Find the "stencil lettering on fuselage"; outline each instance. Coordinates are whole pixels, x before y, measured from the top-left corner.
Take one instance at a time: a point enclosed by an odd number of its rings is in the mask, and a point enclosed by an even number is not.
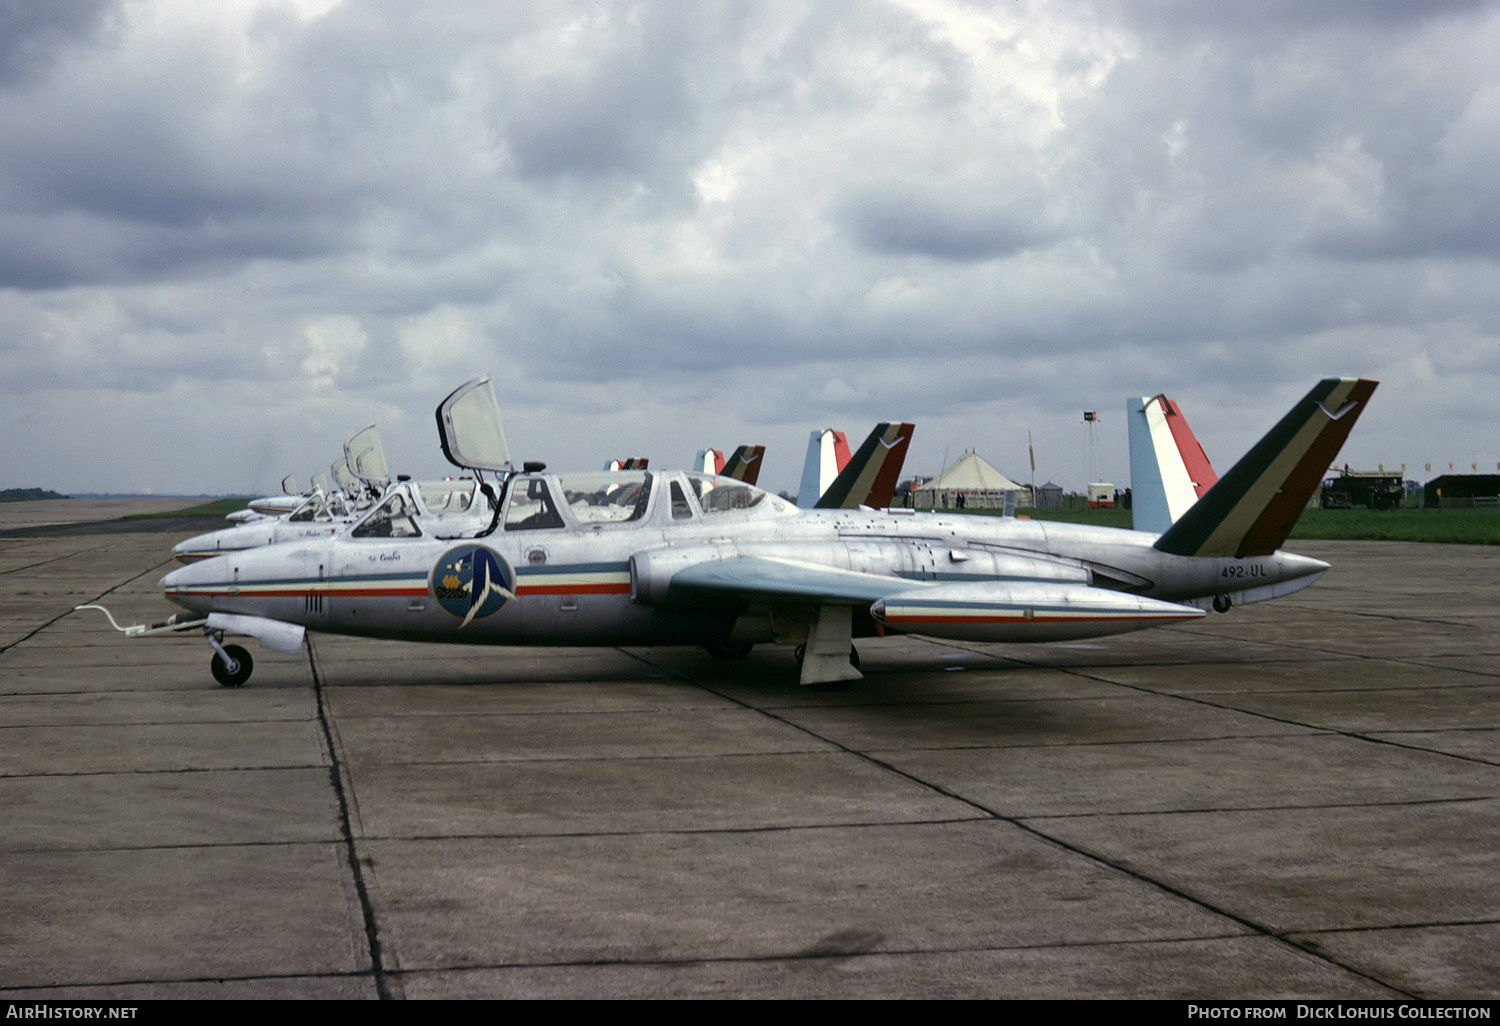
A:
[[[474,620],[494,615],[509,600],[514,598],[514,572],[505,559],[485,546],[470,544],[451,548],[439,558],[433,569],[428,587],[437,602],[447,612],[462,619],[461,628]]]

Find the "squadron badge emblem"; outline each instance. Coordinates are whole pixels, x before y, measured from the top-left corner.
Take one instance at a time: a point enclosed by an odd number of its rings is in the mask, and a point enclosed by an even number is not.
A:
[[[470,544],[456,547],[445,552],[434,566],[428,588],[440,606],[452,615],[462,618],[461,629],[472,621],[493,615],[509,600],[514,599],[514,572],[505,559],[486,547]]]

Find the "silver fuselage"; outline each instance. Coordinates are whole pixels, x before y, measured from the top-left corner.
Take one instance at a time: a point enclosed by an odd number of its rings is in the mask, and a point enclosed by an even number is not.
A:
[[[517,475],[506,503],[530,489],[558,497],[555,526],[511,517],[483,538],[471,527],[446,537],[435,523],[413,537],[370,537],[355,523],[330,536],[303,538],[205,559],[169,573],[161,582],[167,598],[191,611],[246,614],[334,633],[475,644],[645,645],[796,641],[808,621],[807,603],[753,595],[678,593],[672,577],[681,568],[748,556],[888,578],[936,593],[961,584],[992,608],[1013,607],[1026,613],[970,633],[923,629],[917,620],[893,629],[980,640],[1048,641],[1115,633],[1196,616],[1218,595],[1256,602],[1308,586],[1328,567],[1320,561],[1284,552],[1242,559],[1174,556],[1152,548],[1156,534],[1013,518],[927,513],[799,510],[763,493],[749,507],[708,511],[707,502],[680,501],[693,475],[655,474],[650,497],[628,522],[592,522],[568,508],[568,491],[553,475]],[[870,616],[868,602],[856,609],[855,634],[868,634],[885,627]],[[1079,610],[1083,603],[1115,615],[1034,616],[1034,611]]]

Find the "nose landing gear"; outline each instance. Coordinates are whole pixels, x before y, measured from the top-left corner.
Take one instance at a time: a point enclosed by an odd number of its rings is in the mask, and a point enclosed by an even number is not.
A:
[[[249,653],[244,647],[237,645],[225,645],[211,632],[206,632],[209,642],[215,653],[211,661],[211,672],[218,683],[225,687],[233,688],[242,686],[250,677],[253,669],[253,661]]]

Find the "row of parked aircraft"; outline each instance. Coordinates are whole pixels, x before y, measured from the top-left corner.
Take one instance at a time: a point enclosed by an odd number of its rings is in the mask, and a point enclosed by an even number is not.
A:
[[[896,632],[967,641],[1040,642],[1096,637],[1174,623],[1295,592],[1313,583],[1329,565],[1280,548],[1377,386],[1372,380],[1333,377],[1319,382],[1223,478],[1217,478],[1174,403],[1162,396],[1130,402],[1136,530],[881,508],[866,501],[895,480],[889,456],[904,453],[912,425],[881,424],[856,454],[816,432],[810,446],[822,482],[825,446],[838,470],[808,509],[758,489],[751,479],[722,476],[716,454],[689,472],[636,469],[556,474],[537,463],[513,464],[488,377],[462,385],[437,407],[442,450],[462,475],[436,488],[404,480],[386,483],[370,508],[315,533],[238,548],[178,550],[194,560],[161,578],[164,596],[185,610],[161,625],[120,628],[132,636],[201,630],[213,650],[212,675],[227,687],[245,683],[254,662],[243,646],[224,643],[225,634],[249,635],[273,650],[296,651],[308,630],[410,640],[509,645],[700,646],[720,657],[740,656],[763,642],[795,646],[803,686],[840,689],[861,676],[854,639]]]
[[[292,476],[282,478],[282,494],[254,499],[243,509],[226,517],[237,525],[192,537],[174,546],[173,554],[180,562],[191,562],[264,545],[334,535],[360,516],[393,486],[376,427],[370,424],[345,443],[345,458],[331,467],[340,488],[331,490],[323,473],[314,474],[312,488],[300,494]],[[807,463],[818,471],[804,477],[812,491],[799,503],[807,508],[884,508],[890,505],[914,425],[884,423],[877,425],[859,451],[851,457],[841,431],[813,431]],[[474,505],[481,492],[475,476],[406,484],[411,479],[400,476],[394,485],[407,491],[404,501],[430,526],[454,528],[455,523],[444,524],[439,518],[488,518],[488,508]],[[765,446],[741,445],[727,459],[721,450],[700,449],[693,464],[696,471],[738,480],[751,485],[757,482]],[[633,457],[606,461],[606,471],[647,470],[649,458]],[[835,461],[822,460],[822,440],[835,435],[844,448]]]

